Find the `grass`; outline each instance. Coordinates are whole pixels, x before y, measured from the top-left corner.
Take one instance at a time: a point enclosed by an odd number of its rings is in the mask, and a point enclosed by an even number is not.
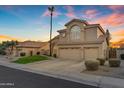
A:
[[[48,60],[49,58],[45,56],[41,56],[35,55],[36,56],[32,56],[22,57],[20,58],[13,62],[16,62],[14,63],[24,64],[31,63],[39,61]]]

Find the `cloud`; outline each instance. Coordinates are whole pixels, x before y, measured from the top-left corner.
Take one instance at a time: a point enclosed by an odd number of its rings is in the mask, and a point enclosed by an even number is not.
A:
[[[93,18],[97,16],[99,14],[97,10],[93,9],[94,10],[89,9],[91,10],[87,10],[83,12],[84,15],[89,18]]]
[[[124,17],[124,13],[111,13],[113,14],[106,15],[98,18],[94,21],[90,22],[93,23],[97,23],[101,24],[105,26],[114,26],[112,27],[117,26],[124,25],[124,21],[123,23]]]
[[[111,41],[116,43],[117,42],[123,39],[124,39],[124,29],[120,30],[119,30],[112,32],[114,31],[111,32],[112,38],[112,40]]]
[[[112,35],[119,36],[124,36],[124,28],[123,30],[119,30],[119,31],[112,32]]]
[[[123,43],[124,45],[124,38],[122,38],[117,41],[115,41],[111,42],[113,47],[118,47],[122,45]]]
[[[13,40],[19,40],[20,41],[22,39],[15,38],[10,36],[4,35],[0,35],[0,39]]]
[[[67,13],[65,15],[70,18],[77,18],[77,17],[74,12],[74,8],[71,6],[66,6],[63,8],[67,9]]]
[[[43,17],[48,16],[50,16],[50,12],[47,10],[49,9],[45,10],[45,11],[42,15]],[[57,16],[61,15],[61,13],[56,11],[53,12],[53,17],[59,17]]]
[[[112,10],[116,11],[122,9],[124,9],[124,6],[122,5],[109,5],[108,8],[110,8]]]

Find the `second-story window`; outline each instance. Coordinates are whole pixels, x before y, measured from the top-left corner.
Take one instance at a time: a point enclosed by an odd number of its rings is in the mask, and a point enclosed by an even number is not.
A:
[[[81,34],[81,30],[79,26],[76,25],[72,27],[71,30],[70,36],[71,40],[79,40],[81,35],[80,32]]]

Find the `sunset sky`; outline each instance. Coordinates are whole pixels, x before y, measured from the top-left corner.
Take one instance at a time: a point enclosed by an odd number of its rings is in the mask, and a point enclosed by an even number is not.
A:
[[[0,6],[0,41],[7,40],[17,40],[21,41],[26,40],[33,40],[37,41],[38,40],[43,41],[47,41],[49,38],[49,21],[50,21],[49,17],[49,13],[47,9],[48,6],[38,5],[34,6],[28,5],[26,6]],[[112,41],[116,41],[121,40],[124,38],[124,6],[100,6],[88,6],[84,5],[80,6],[76,5],[74,6],[55,6],[55,11],[53,17],[53,36],[57,35],[59,33],[55,32],[60,29],[64,28],[64,24],[68,22],[70,20],[74,18],[84,19],[88,21],[90,23],[99,23],[105,30],[108,29],[111,33],[112,37]]]

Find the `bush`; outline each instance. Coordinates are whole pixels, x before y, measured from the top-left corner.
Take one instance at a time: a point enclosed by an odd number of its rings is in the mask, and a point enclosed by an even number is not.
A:
[[[56,54],[52,54],[54,55],[52,56],[56,58],[57,57]]]
[[[27,55],[23,52],[19,54],[21,55],[19,56],[23,56]]]
[[[97,58],[97,59],[100,63],[100,65],[104,65],[105,63],[105,59],[103,58]]]
[[[124,59],[124,54],[121,54],[120,56],[123,61]]]
[[[37,55],[40,55],[40,52],[37,52]]]
[[[6,52],[2,50],[0,50],[0,55],[6,55]]]
[[[90,71],[98,70],[99,66],[99,62],[98,61],[94,61],[88,60],[90,61],[85,61],[85,65],[87,70],[92,70]]]
[[[121,61],[117,59],[109,59],[109,66],[112,67],[120,67],[120,65]]]

